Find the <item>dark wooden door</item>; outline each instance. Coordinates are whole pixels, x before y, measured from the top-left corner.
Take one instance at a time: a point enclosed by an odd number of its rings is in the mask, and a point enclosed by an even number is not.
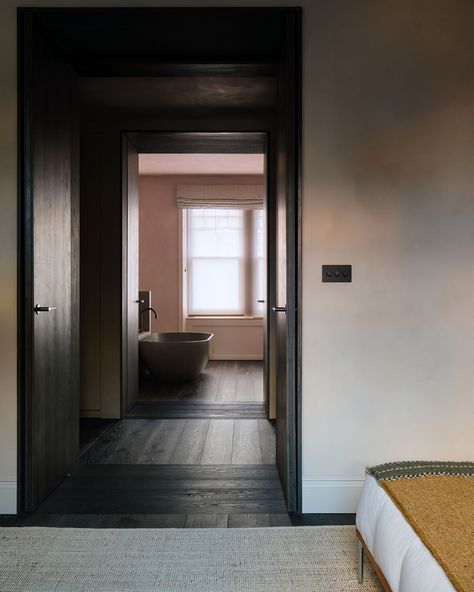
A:
[[[287,18],[285,53],[281,66],[279,78],[279,93],[275,163],[276,176],[275,249],[275,306],[273,306],[276,355],[276,458],[278,471],[287,500],[289,511],[300,511],[298,461],[297,381],[298,377],[297,354],[298,334],[297,305],[298,299],[298,197],[299,193],[298,148],[298,138],[297,134],[299,113],[298,91],[299,55],[296,41],[300,25],[298,13],[290,13]]]
[[[123,234],[123,252],[127,255],[124,259],[126,267],[123,279],[124,284],[123,289],[124,296],[123,309],[123,341],[122,350],[123,354],[122,367],[122,410],[123,416],[134,406],[138,398],[138,347],[139,305],[139,205],[138,182],[139,177],[138,164],[138,152],[125,134],[123,140],[123,205],[124,211]]]
[[[25,208],[24,300],[22,311],[24,315],[25,365],[25,439],[24,508],[33,511],[72,469],[78,458],[79,380],[78,289],[79,285],[78,252],[78,96],[77,79],[71,67],[56,56],[31,19],[24,19],[23,83],[24,87],[22,176]]]

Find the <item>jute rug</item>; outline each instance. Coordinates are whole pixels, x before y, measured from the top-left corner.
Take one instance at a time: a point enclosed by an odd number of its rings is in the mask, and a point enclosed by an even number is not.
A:
[[[209,529],[130,529],[0,528],[0,592],[266,592],[352,592],[383,591],[371,569],[366,565],[364,585],[358,586],[356,571],[356,540],[354,527],[297,527],[289,528]]]

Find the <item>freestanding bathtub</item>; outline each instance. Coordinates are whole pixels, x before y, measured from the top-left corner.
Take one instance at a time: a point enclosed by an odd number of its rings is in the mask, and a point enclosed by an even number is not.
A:
[[[182,332],[176,333],[153,333],[143,337],[139,341],[139,350],[140,356],[153,378],[161,382],[184,382],[193,380],[199,376],[207,364],[209,355],[209,343],[213,337],[213,333]]]

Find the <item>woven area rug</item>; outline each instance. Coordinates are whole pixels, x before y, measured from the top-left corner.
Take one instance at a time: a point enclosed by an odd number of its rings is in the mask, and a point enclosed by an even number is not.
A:
[[[366,565],[363,587],[358,585],[356,571],[356,540],[354,527],[304,527],[282,528],[216,529],[83,529],[25,528],[0,528],[0,592],[273,592],[352,592],[383,591],[371,569]]]

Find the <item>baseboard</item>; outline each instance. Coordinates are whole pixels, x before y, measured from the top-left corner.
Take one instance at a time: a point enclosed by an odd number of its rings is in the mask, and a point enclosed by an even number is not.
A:
[[[303,478],[302,487],[303,509],[303,513],[355,513],[362,491],[364,480],[360,479],[344,479],[340,480],[329,478]]]
[[[262,361],[263,359],[260,354],[246,354],[226,355],[222,355],[216,354],[218,355],[213,355],[209,357],[210,360],[221,361]]]
[[[14,481],[0,481],[0,514],[17,514],[17,483]]]

